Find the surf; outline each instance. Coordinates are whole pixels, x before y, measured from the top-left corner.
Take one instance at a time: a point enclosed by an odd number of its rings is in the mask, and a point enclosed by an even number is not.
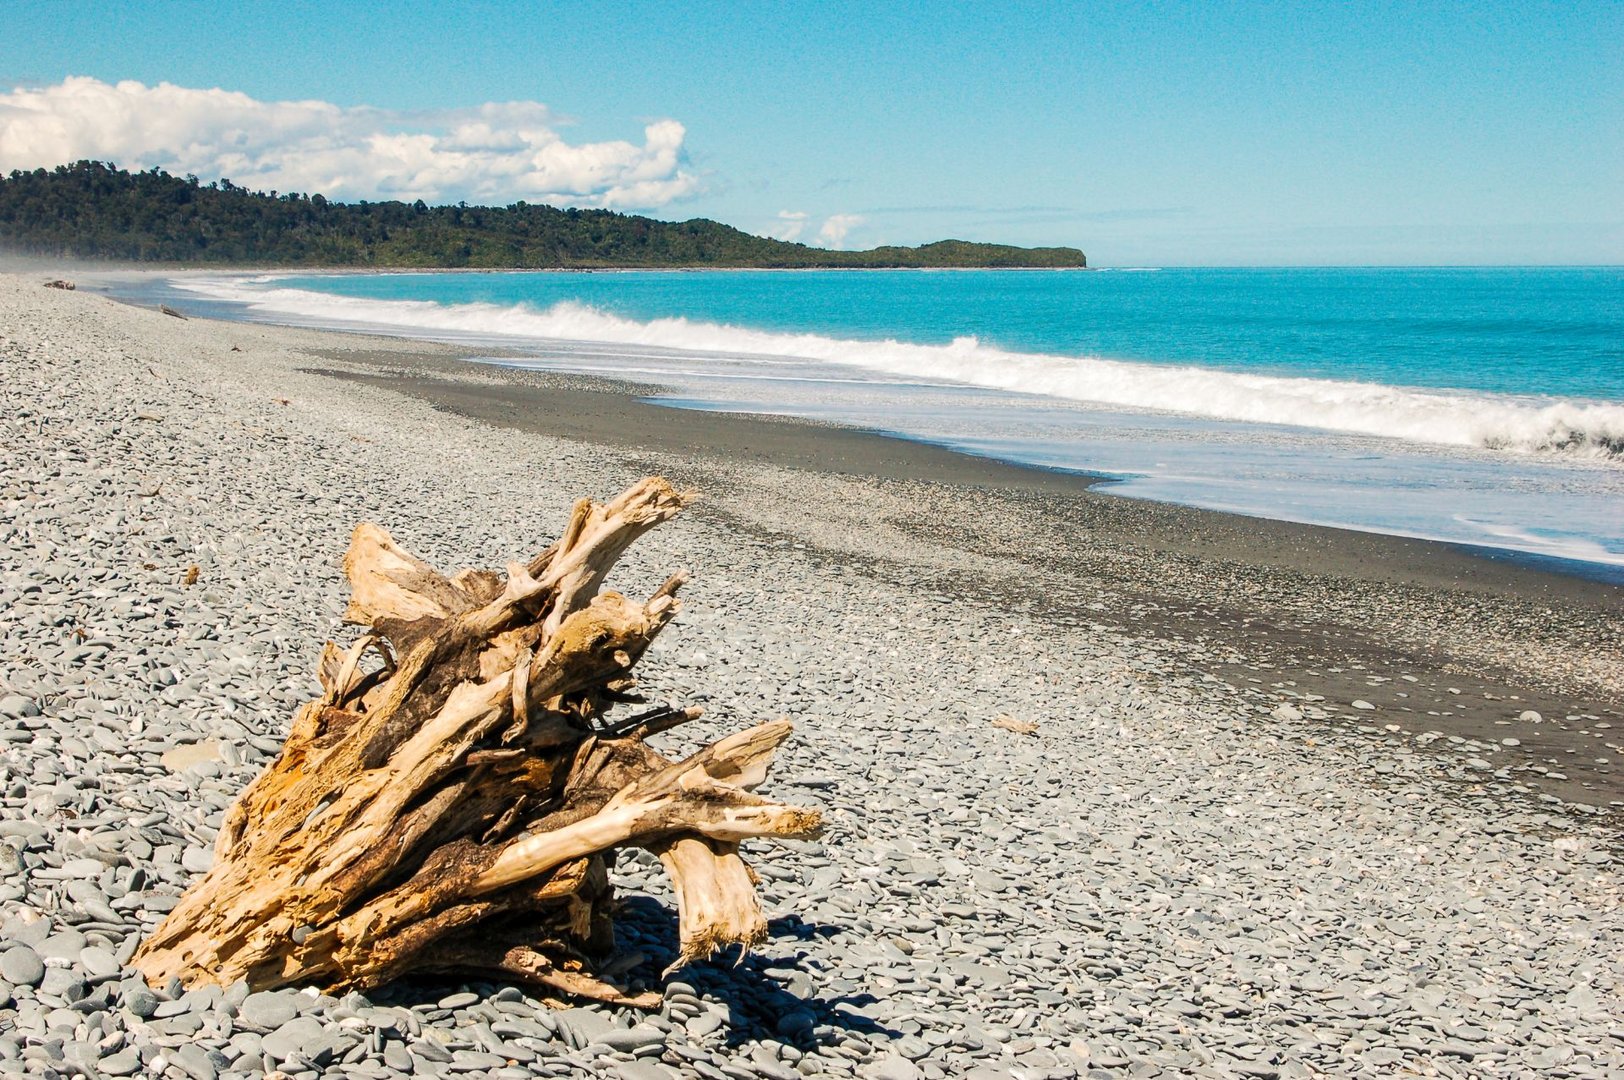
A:
[[[327,324],[429,335],[536,342],[563,340],[756,358],[807,361],[903,378],[952,383],[1098,405],[1169,413],[1214,420],[1315,429],[1435,445],[1624,462],[1624,405],[1592,400],[1425,389],[1377,383],[1220,370],[1189,364],[1159,364],[1094,356],[1012,351],[985,344],[976,336],[960,336],[945,344],[922,344],[891,338],[869,340],[767,330],[679,317],[633,320],[569,299],[546,306],[358,298],[278,286],[273,278],[189,279],[174,282],[181,288],[242,305],[267,316],[291,316]]]

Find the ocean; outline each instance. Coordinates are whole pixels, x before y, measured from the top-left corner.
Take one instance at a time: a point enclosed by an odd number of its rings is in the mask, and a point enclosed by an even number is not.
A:
[[[1164,269],[1077,271],[686,271],[184,275],[164,286],[176,305],[231,318],[402,334],[523,352],[500,363],[621,378],[665,388],[655,399],[675,407],[781,414],[854,424],[996,458],[1111,477],[1101,491],[1262,516],[1432,539],[1567,563],[1614,581],[1624,574],[1624,268]]]

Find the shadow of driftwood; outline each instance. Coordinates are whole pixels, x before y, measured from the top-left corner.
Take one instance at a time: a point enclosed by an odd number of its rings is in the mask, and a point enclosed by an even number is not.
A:
[[[805,990],[815,990],[815,972],[806,966],[807,951],[785,948],[790,942],[832,937],[844,928],[807,922],[792,914],[769,922],[770,941],[741,959],[733,949],[704,962],[690,964],[673,973],[671,979],[692,985],[701,997],[727,1005],[726,1043],[733,1047],[768,1036],[806,1050],[837,1041],[841,1033],[899,1038],[900,1032],[887,1028],[864,1012],[879,1000],[866,992],[824,998],[811,991],[800,995],[788,988],[797,973],[806,973]],[[626,946],[640,949],[648,958],[630,974],[634,983],[660,986],[661,973],[676,957],[677,923],[674,911],[650,897],[632,896],[624,901],[617,917],[617,931]]]
[[[808,952],[793,945],[840,934],[843,927],[806,922],[793,914],[769,923],[770,938],[761,949],[741,957],[732,949],[704,962],[689,964],[665,978],[663,972],[676,958],[678,927],[675,912],[646,895],[623,899],[615,917],[620,949],[642,954],[642,961],[620,976],[631,991],[662,988],[668,980],[690,984],[702,999],[727,1006],[722,1029],[727,1046],[736,1047],[769,1037],[806,1051],[837,1042],[842,1034],[898,1038],[901,1034],[865,1014],[879,1000],[867,992],[825,997],[815,994],[817,971],[807,965]],[[402,980],[366,996],[375,1004],[411,1007],[432,1006],[464,990],[485,998],[512,992],[505,983],[476,980],[414,978]]]

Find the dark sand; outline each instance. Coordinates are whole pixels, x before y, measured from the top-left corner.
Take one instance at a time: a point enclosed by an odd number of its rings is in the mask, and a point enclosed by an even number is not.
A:
[[[421,356],[362,348],[324,351],[313,368],[417,396],[448,412],[502,426],[596,444],[705,491],[704,512],[732,516],[732,525],[807,546],[947,598],[1022,608],[1035,618],[1146,637],[1184,657],[1217,694],[1241,695],[1265,726],[1280,701],[1326,710],[1325,724],[1396,742],[1439,732],[1430,750],[1450,750],[1452,740],[1520,741],[1492,755],[1499,788],[1594,806],[1624,807],[1624,589],[1449,545],[1260,519],[1115,497],[1091,490],[1100,478],[1021,467],[869,432],[782,419],[669,408],[638,399],[652,388],[469,364],[428,346]],[[884,522],[919,542],[906,550],[863,539],[860,529],[837,544],[816,541],[814,528],[764,527],[747,510],[751,500],[787,495],[764,487],[781,468],[815,476],[860,479],[913,508]],[[1462,767],[1461,784],[1490,783],[1490,773]],[[1459,761],[1481,756],[1481,749],[1455,743]],[[1526,709],[1543,714],[1539,724],[1518,719]]]

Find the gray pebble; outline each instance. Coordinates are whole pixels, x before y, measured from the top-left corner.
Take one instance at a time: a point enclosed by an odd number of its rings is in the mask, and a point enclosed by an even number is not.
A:
[[[620,1080],[675,1080],[677,1074],[667,1067],[651,1061],[639,1060],[630,1062],[617,1062],[614,1067]]]
[[[39,986],[45,974],[45,967],[39,955],[30,946],[18,944],[11,947],[0,953],[0,975],[9,983],[16,985]]]
[[[294,1054],[314,1048],[325,1039],[325,1030],[321,1021],[313,1017],[302,1016],[289,1020],[262,1038],[263,1052],[278,1061],[285,1061]]]
[[[643,1047],[662,1044],[666,1038],[666,1033],[650,1025],[639,1025],[629,1029],[612,1029],[593,1036],[591,1041],[605,1045],[617,1050],[635,1051]]]
[[[209,1051],[195,1044],[178,1046],[170,1052],[170,1060],[172,1065],[180,1069],[194,1080],[216,1080],[221,1067],[227,1063],[223,1056],[216,1051]]]
[[[685,1024],[686,1030],[690,1037],[696,1039],[701,1039],[719,1029],[723,1022],[722,1017],[714,1013],[705,1013],[688,1020]]]
[[[154,992],[142,982],[125,989],[123,996],[124,1007],[137,1017],[143,1019],[151,1018],[156,1014],[160,1001]]]
[[[779,1034],[791,1037],[801,1036],[810,1032],[815,1025],[816,1019],[812,1012],[802,1009],[795,1009],[787,1012],[778,1018],[775,1024],[775,1029]]]
[[[299,1013],[298,1000],[300,996],[297,991],[285,989],[253,993],[247,996],[238,1007],[238,1017],[244,1026],[260,1032],[274,1031],[295,1018]]]
[[[408,1073],[413,1071],[412,1058],[404,1044],[390,1040],[383,1045],[382,1056],[384,1064],[398,1072]]]
[[[72,968],[47,967],[39,986],[41,992],[70,1002],[77,1001],[85,995],[86,985],[84,977]]]
[[[51,935],[38,945],[36,950],[43,959],[67,962],[77,961],[82,951],[87,946],[87,939],[83,934],[73,930],[68,930]]]
[[[905,1057],[892,1055],[877,1060],[866,1073],[873,1080],[923,1080],[923,1074],[917,1065]]]
[[[189,847],[182,853],[181,864],[185,869],[194,873],[205,873],[212,868],[214,861],[214,853],[211,847]]]
[[[142,1069],[142,1062],[136,1047],[125,1047],[99,1059],[96,1064],[96,1070],[108,1076],[118,1077],[133,1076]]]
[[[111,951],[101,946],[87,946],[79,953],[79,962],[87,974],[94,978],[104,978],[117,975],[122,967]]]

